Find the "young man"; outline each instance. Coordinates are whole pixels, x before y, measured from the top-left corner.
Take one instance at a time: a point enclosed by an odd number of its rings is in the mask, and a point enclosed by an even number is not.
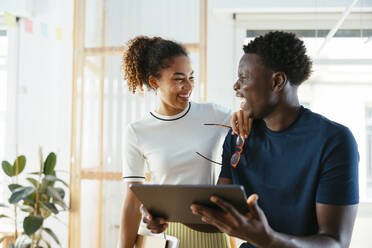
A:
[[[247,214],[240,213],[230,204],[214,196],[210,200],[220,206],[224,211],[217,211],[198,205],[191,205],[193,213],[202,216],[202,220],[217,227],[220,231],[247,241],[240,247],[312,247],[349,247],[358,203],[358,165],[359,159],[356,142],[349,129],[301,106],[298,99],[297,92],[298,86],[309,77],[311,72],[311,61],[307,55],[304,43],[293,34],[282,32],[271,32],[255,39],[242,49],[245,53],[240,60],[238,75],[238,80],[234,85],[236,96],[242,98],[241,109],[254,120],[250,135],[244,142],[230,132],[225,139],[223,155],[223,165],[219,180],[221,184],[240,184],[244,186],[247,194],[251,195],[247,202],[251,211]]]

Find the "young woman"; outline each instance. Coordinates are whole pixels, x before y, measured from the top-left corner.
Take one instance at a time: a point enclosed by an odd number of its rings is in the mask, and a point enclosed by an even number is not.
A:
[[[159,101],[157,109],[140,120],[128,125],[124,155],[123,176],[127,188],[122,211],[120,235],[120,248],[132,248],[136,239],[137,232],[145,234],[150,232],[143,223],[141,224],[140,202],[129,189],[130,184],[144,182],[146,171],[152,175],[150,183],[157,184],[215,184],[215,174],[214,165],[196,154],[198,152],[209,157],[217,150],[220,139],[226,135],[228,129],[222,127],[202,125],[206,123],[230,124],[231,112],[223,107],[210,103],[198,103],[190,101],[190,96],[194,87],[194,75],[187,52],[183,46],[175,42],[157,37],[151,38],[140,36],[129,41],[123,57],[123,67],[130,92],[134,93],[138,90],[143,91],[144,86],[156,92]],[[204,233],[193,230],[179,223],[168,223],[165,233],[180,238],[180,248],[192,247],[197,248],[228,247],[228,243],[225,235],[220,233]]]

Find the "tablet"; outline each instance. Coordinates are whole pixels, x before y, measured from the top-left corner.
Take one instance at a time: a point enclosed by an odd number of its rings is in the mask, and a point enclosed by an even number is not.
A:
[[[249,210],[246,201],[246,195],[243,186],[237,185],[165,185],[143,184],[131,184],[130,188],[148,211],[155,217],[163,217],[169,222],[178,222],[186,224],[206,224],[201,221],[201,217],[192,213],[190,209],[191,204],[195,203],[219,209],[220,208],[208,199],[213,195],[217,196],[231,203],[237,210],[243,214],[247,213]]]

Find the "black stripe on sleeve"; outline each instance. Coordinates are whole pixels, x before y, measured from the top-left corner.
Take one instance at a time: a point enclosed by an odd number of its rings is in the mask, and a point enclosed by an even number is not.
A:
[[[145,177],[141,176],[126,176],[128,177],[123,177],[123,179],[128,178],[140,178],[145,179]]]

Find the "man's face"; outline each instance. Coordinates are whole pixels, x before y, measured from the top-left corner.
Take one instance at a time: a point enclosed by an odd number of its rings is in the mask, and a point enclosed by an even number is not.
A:
[[[276,103],[275,99],[276,99],[273,89],[273,71],[264,66],[259,56],[252,53],[245,53],[242,57],[239,64],[238,73],[238,79],[234,85],[234,89],[236,92],[236,96],[242,98],[241,109],[247,112],[250,117],[258,119],[263,119],[272,111]]]

